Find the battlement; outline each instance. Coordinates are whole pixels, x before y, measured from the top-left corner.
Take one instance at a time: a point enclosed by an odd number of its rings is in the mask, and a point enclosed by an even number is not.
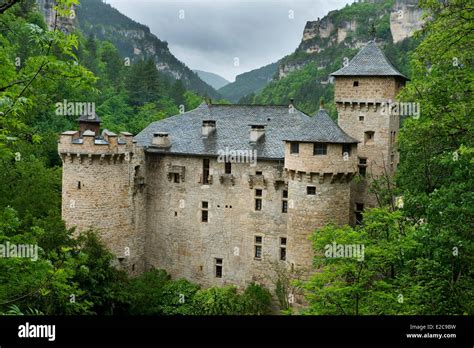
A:
[[[95,132],[87,130],[81,135],[78,131],[67,131],[61,134],[59,139],[58,152],[62,159],[72,161],[76,158],[81,162],[84,158],[88,158],[91,162],[94,157],[98,157],[101,161],[106,160],[116,162],[117,160],[122,161],[132,155],[134,151],[134,145],[133,134],[126,132],[121,132],[120,136],[108,130],[104,130],[101,136],[96,136]]]
[[[354,144],[348,144],[344,147],[343,144],[322,144],[324,147],[320,149],[324,151],[321,155],[315,155],[316,143],[299,143],[299,149],[298,153],[291,153],[291,143],[287,142],[285,148],[285,167],[291,179],[301,181],[305,178],[309,182],[316,181],[321,183],[328,179],[332,184],[337,177],[337,181],[349,181],[357,171],[357,146]]]

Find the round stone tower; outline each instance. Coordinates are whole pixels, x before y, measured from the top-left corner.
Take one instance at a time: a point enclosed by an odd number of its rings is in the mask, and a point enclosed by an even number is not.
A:
[[[338,225],[349,224],[350,215],[350,182],[356,171],[357,141],[346,134],[331,119],[325,109],[321,109],[318,113],[302,126],[297,137],[289,138],[285,143],[285,169],[288,175],[288,261],[298,267],[307,268],[311,266],[313,255],[312,245],[308,238],[317,229],[329,223],[333,223]]]
[[[100,238],[111,251],[116,255],[118,266],[132,273],[140,272],[143,268],[143,237],[136,227],[139,219],[139,203],[140,187],[145,184],[140,179],[140,167],[135,158],[135,147],[132,134],[124,132],[119,135],[106,130],[100,135],[89,129],[84,130],[82,126],[80,131],[68,131],[61,134],[58,147],[59,154],[63,162],[62,183],[62,215],[68,227],[76,227],[76,234],[92,229],[98,231]]]

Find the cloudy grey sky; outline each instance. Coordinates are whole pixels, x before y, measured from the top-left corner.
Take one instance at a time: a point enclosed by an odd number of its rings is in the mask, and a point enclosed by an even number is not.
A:
[[[110,4],[129,17],[138,22],[147,25],[157,37],[168,42],[171,52],[192,69],[197,69],[216,73],[233,82],[236,75],[271,63],[294,51],[301,41],[303,30],[306,22],[322,17],[332,10],[341,8],[347,3],[353,2],[353,0],[105,0]],[[238,66],[234,64],[238,57]]]

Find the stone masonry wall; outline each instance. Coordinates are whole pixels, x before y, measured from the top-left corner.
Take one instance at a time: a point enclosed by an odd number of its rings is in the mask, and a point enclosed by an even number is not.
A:
[[[165,268],[173,277],[184,277],[205,286],[232,284],[243,287],[251,282],[256,281],[269,287],[273,287],[273,269],[285,261],[279,261],[279,237],[287,237],[287,214],[282,212],[282,195],[285,184],[277,169],[278,161],[258,161],[257,166],[252,167],[245,163],[232,163],[233,186],[229,175],[224,175],[222,184],[218,178],[224,173],[224,163],[219,163],[216,158],[210,158],[210,173],[213,182],[208,185],[202,184],[203,159],[198,157],[147,154],[147,217],[148,233],[146,243],[146,259],[147,267]],[[184,182],[176,183],[167,176],[169,165],[186,167]],[[254,258],[255,236],[263,236],[261,261]],[[215,278],[215,258],[223,259],[223,278]],[[262,211],[255,211],[255,189],[262,189]],[[202,201],[208,202],[208,222],[201,222]],[[257,171],[263,171],[263,177],[249,177]]]

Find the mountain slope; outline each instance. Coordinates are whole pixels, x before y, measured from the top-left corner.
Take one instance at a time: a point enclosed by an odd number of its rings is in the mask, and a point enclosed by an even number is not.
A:
[[[200,70],[193,70],[202,80],[217,90],[218,89],[230,83],[230,82],[221,76],[217,74],[204,71]]]
[[[76,12],[78,28],[86,35],[94,35],[97,39],[111,41],[118,49],[123,58],[129,58],[132,62],[138,60],[152,58],[155,62],[157,69],[175,79],[181,79],[187,88],[203,96],[208,96],[217,99],[221,96],[209,85],[199,78],[200,77],[180,61],[170,52],[166,41],[162,41],[152,34],[147,26],[137,23],[109,5],[104,3],[100,0],[81,0]]]
[[[351,58],[372,38],[374,28],[377,42],[394,65],[405,75],[409,75],[408,58],[408,52],[416,47],[418,41],[412,38],[414,31],[422,27],[422,11],[416,7],[417,0],[372,0],[367,2],[353,3],[340,10],[331,11],[324,17],[315,21],[307,22],[301,43],[294,53],[280,60],[276,77],[258,95],[242,98],[247,102],[268,104],[273,103],[279,104],[288,102],[288,98],[294,98],[299,108],[309,113],[317,111],[321,97],[330,103],[333,97],[331,80],[328,75],[342,66],[343,62]]]
[[[264,86],[270,82],[277,71],[278,67],[278,63],[273,63],[263,67],[238,75],[235,82],[229,84],[219,89],[218,91],[224,98],[234,102],[238,102],[243,97],[250,94],[259,92]]]

